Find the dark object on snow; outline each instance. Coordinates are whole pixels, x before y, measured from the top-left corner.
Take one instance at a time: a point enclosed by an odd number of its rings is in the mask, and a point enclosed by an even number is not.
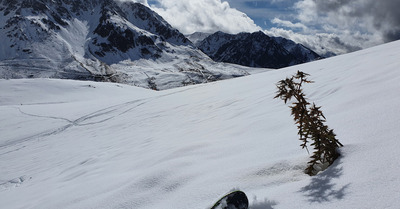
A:
[[[214,206],[210,209],[247,209],[249,204],[248,199],[245,193],[241,191],[234,191],[224,196],[214,204]]]

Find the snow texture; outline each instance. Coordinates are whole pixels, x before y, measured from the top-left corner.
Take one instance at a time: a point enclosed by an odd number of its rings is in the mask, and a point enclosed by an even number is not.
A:
[[[52,79],[36,79],[0,80],[0,196],[1,208],[13,209],[88,208],[184,209],[191,208],[207,209],[224,194],[234,188],[247,192],[252,209],[332,208],[380,208],[397,209],[400,205],[400,163],[398,159],[400,104],[400,41],[369,49],[301,65],[239,78],[157,92],[128,85]],[[303,172],[309,157],[306,151],[300,149],[296,128],[290,115],[290,109],[278,99],[273,99],[276,91],[275,83],[294,74],[298,69],[310,74],[315,83],[304,86],[304,91],[310,100],[321,106],[330,128],[334,129],[338,138],[345,146],[340,150],[342,155],[331,167],[312,178]]]

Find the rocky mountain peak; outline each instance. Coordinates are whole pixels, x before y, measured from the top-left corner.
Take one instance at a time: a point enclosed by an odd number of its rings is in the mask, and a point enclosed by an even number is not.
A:
[[[249,33],[229,34],[221,32],[217,32],[209,36],[202,41],[198,43],[199,49],[216,61],[221,62],[225,62],[243,65],[253,67],[278,68],[286,67],[292,65],[303,63],[315,60],[320,58],[320,56],[311,50],[299,44],[297,44],[292,41],[282,38],[271,37],[260,31],[259,32]]]
[[[0,78],[48,77],[115,81],[157,89],[162,89],[212,81],[249,74],[243,69],[226,71],[224,66],[218,66],[198,49],[182,34],[165,21],[161,16],[142,4],[129,1],[102,0],[0,0],[0,38],[4,41],[0,48]]]

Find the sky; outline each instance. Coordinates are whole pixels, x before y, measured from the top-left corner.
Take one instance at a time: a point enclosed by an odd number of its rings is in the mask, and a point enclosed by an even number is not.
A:
[[[379,1],[373,0],[131,0],[145,4],[158,13],[172,25],[185,34],[190,34],[194,32],[205,32],[212,33],[218,31],[232,33],[262,31],[271,36],[281,36],[303,44],[321,54],[327,54],[331,53],[342,54],[400,39],[400,0],[383,0]]]

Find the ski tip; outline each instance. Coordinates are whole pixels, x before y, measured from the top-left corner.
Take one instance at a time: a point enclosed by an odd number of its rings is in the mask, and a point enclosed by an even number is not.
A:
[[[217,201],[211,209],[247,209],[249,204],[249,202],[247,196],[243,191],[237,190],[227,194]]]

